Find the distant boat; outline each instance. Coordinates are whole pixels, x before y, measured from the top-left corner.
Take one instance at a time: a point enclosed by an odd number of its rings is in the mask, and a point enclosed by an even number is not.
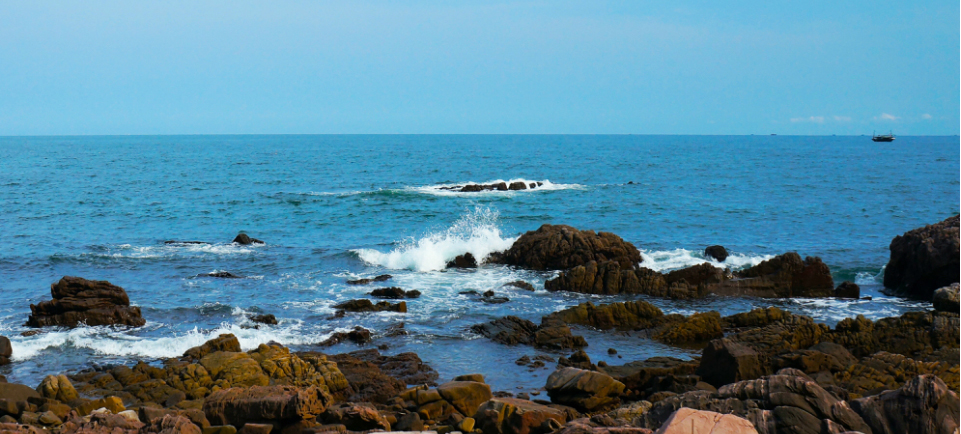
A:
[[[886,135],[881,135],[873,134],[872,137],[872,141],[877,142],[892,142],[895,140],[895,136],[890,132]]]

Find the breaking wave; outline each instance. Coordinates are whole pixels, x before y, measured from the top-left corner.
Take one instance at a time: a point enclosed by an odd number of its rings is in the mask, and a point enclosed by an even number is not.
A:
[[[362,260],[368,263],[392,269],[407,269],[421,272],[442,270],[454,257],[470,252],[479,262],[488,257],[491,253],[507,250],[517,238],[505,238],[497,225],[498,213],[489,209],[477,209],[463,216],[450,227],[444,231],[429,234],[419,239],[410,239],[400,243],[398,247],[386,253],[371,249],[363,249],[353,250]]]
[[[676,249],[667,251],[641,251],[643,262],[639,265],[660,272],[666,272],[701,264],[708,263],[719,268],[729,268],[736,270],[747,268],[758,264],[775,256],[773,255],[759,255],[731,253],[723,263],[711,258],[705,258],[702,252],[697,252],[684,249]]]

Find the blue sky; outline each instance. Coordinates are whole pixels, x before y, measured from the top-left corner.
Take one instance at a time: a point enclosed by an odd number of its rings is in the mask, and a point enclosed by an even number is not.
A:
[[[959,134],[959,110],[959,1],[761,2],[602,2],[515,2],[161,1],[0,1],[0,135],[117,134],[394,133],[870,134],[873,130],[918,135]]]

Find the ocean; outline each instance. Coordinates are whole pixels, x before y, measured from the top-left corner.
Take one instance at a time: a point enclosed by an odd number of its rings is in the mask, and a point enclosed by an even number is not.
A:
[[[869,137],[713,136],[386,135],[302,136],[230,136],[0,137],[0,334],[12,339],[14,363],[0,368],[9,381],[37,384],[44,375],[94,366],[173,357],[222,333],[234,333],[246,350],[272,340],[297,349],[338,353],[385,345],[384,355],[412,351],[439,372],[442,381],[464,373],[482,372],[495,390],[530,391],[543,386],[550,369],[529,370],[512,362],[522,356],[570,354],[496,344],[471,332],[469,326],[511,314],[539,322],[540,316],[586,301],[597,303],[643,298],[671,314],[715,310],[725,315],[774,305],[831,325],[859,314],[875,319],[930,308],[930,303],[885,296],[880,285],[892,237],[959,213],[959,137],[900,137],[893,143],[873,143]],[[871,300],[725,298],[676,301],[638,296],[599,296],[545,292],[543,282],[555,275],[488,264],[474,270],[445,270],[446,261],[468,251],[479,257],[508,248],[517,236],[547,223],[612,232],[635,244],[643,252],[643,266],[662,271],[703,263],[703,247],[720,243],[733,254],[723,266],[743,268],[788,251],[823,258],[837,282],[853,280]],[[22,336],[31,304],[50,299],[50,285],[66,275],[109,281],[124,288],[148,322],[140,328],[82,327],[70,330],[49,328],[36,335]],[[673,347],[631,334],[574,328],[587,339],[590,358],[614,365],[655,356],[695,357],[701,348]],[[408,302],[409,313],[354,314],[332,319],[334,303],[359,298],[379,286],[396,286],[424,293]],[[524,191],[459,193],[441,187],[500,180],[543,183],[540,188]],[[371,329],[376,339],[365,347],[346,342],[326,349],[315,346],[333,333],[359,325]],[[489,305],[460,292],[492,290],[511,301]],[[355,286],[345,281],[387,273],[395,276],[384,285]],[[248,315],[274,313],[280,324],[255,328]],[[242,247],[230,242],[241,231],[267,243]],[[404,322],[407,336],[383,338],[386,328]],[[536,292],[500,286],[515,279],[535,284]],[[198,275],[225,270],[245,277],[225,280]],[[167,240],[205,241],[211,244],[165,244]]]

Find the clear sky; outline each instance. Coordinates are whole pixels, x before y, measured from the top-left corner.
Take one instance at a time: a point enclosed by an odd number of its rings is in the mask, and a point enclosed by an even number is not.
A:
[[[38,1],[0,0],[0,135],[117,134],[376,133],[858,134],[892,130],[901,135],[959,134],[959,54],[959,1],[669,1],[657,2],[395,1],[391,2],[329,1]]]

